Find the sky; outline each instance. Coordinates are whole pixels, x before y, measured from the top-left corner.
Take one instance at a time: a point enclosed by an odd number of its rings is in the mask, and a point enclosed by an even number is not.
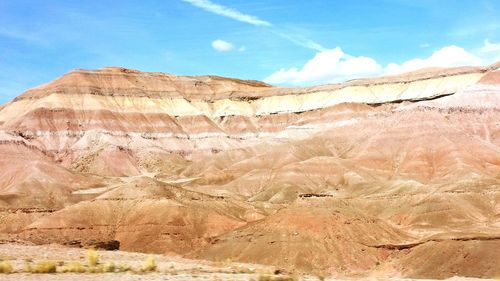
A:
[[[0,104],[6,103],[29,88],[48,82],[75,68],[96,69],[108,66],[120,66],[144,71],[165,72],[180,75],[216,75],[259,80],[275,85],[303,86],[339,82],[356,78],[395,74],[433,66],[484,65],[500,60],[500,0],[375,0],[357,1],[315,0],[303,1],[281,0],[166,0],[158,1],[64,0],[0,0]]]

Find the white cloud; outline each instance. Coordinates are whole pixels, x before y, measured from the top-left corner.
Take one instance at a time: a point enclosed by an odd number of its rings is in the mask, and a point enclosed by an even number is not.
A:
[[[212,47],[216,50],[220,52],[226,52],[230,51],[234,49],[234,45],[226,41],[219,39],[212,41]]]
[[[481,47],[480,52],[486,53],[493,52],[500,52],[500,43],[492,43],[487,39],[485,40],[484,41],[484,45]]]
[[[390,63],[386,68],[385,73],[389,75],[412,71],[424,68],[435,67],[448,67],[463,66],[480,65],[482,62],[481,58],[473,54],[458,46],[450,45],[452,46],[446,46],[433,52],[431,56],[423,59],[419,58],[412,59],[402,63],[403,64]]]
[[[307,85],[341,82],[350,79],[382,75],[393,75],[425,68],[434,67],[449,67],[479,65],[492,62],[491,58],[487,56],[480,56],[457,46],[452,45],[441,48],[435,51],[427,58],[417,58],[411,59],[399,64],[395,63],[390,63],[384,67],[372,58],[364,56],[353,56],[343,52],[339,47],[333,49],[329,49],[317,52],[314,57],[305,63],[301,68],[295,67],[287,69],[281,69],[273,73],[264,79],[265,82],[272,84]],[[496,51],[500,44],[495,44],[485,41],[482,50],[490,52]]]
[[[379,74],[383,68],[372,58],[362,56],[356,57],[346,54],[338,46],[337,48],[320,51],[300,69],[294,67],[289,69],[281,69],[264,79],[265,82],[272,84],[302,84],[325,83],[331,83],[363,76],[367,76]]]
[[[201,8],[209,12],[219,15],[234,19],[238,21],[243,22],[257,26],[271,26],[270,22],[262,20],[255,16],[244,14],[234,9],[221,5],[214,3],[209,0],[182,0],[185,2],[189,3],[194,6]]]

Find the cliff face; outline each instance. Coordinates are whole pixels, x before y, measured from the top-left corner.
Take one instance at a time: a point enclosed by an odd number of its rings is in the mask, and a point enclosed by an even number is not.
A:
[[[56,80],[28,91],[0,109],[0,150],[4,156],[0,161],[0,205],[5,211],[2,220],[11,224],[2,230],[6,234],[42,243],[52,241],[63,243],[72,240],[119,240],[124,250],[176,253],[206,259],[223,260],[227,259],[274,264],[306,271],[344,276],[373,273],[389,276],[431,277],[438,278],[455,275],[491,277],[500,274],[500,267],[491,263],[492,256],[498,260],[500,249],[500,64],[479,68],[432,69],[396,76],[351,81],[341,84],[302,88],[278,88],[259,82],[211,76],[187,77],[117,68],[73,71]],[[438,262],[445,265],[440,269],[420,270]],[[439,251],[439,255],[428,256],[429,251]],[[464,259],[456,259],[458,248]],[[423,264],[415,264],[425,256]]]

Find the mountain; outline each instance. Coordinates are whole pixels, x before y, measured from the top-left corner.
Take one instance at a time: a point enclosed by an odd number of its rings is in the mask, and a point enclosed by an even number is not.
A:
[[[432,68],[396,76],[354,80],[343,83],[301,88],[274,87],[261,82],[211,76],[180,76],[112,67],[95,70],[74,70],[55,80],[27,91],[0,108],[0,238],[10,240],[85,246],[119,240],[121,250],[181,255],[192,258],[220,261],[228,260],[275,265],[290,270],[343,277],[364,276],[443,278],[454,276],[487,277],[500,276],[500,147],[500,63],[484,67]]]

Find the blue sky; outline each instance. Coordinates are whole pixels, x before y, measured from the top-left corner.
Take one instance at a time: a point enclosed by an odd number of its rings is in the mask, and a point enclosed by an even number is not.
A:
[[[92,0],[78,1],[30,0],[0,0],[0,104],[5,103],[29,88],[52,80],[74,68],[96,69],[106,66],[121,66],[147,71],[167,72],[182,75],[202,75],[209,74],[261,80],[280,85],[307,85],[336,82],[357,77],[400,73],[422,67],[487,64],[500,59],[500,0],[479,0],[469,1],[427,0],[329,1],[319,0],[301,1],[279,0],[253,1],[203,0],[123,1]]]

